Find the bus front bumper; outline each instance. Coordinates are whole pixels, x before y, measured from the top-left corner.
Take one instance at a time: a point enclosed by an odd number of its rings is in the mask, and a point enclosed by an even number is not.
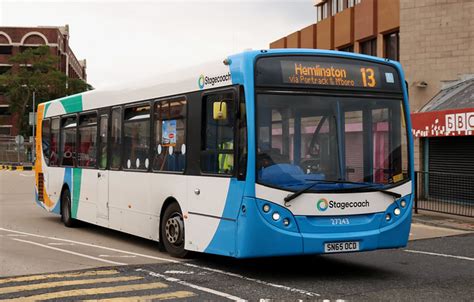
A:
[[[241,258],[275,256],[323,254],[325,250],[325,243],[350,242],[358,242],[358,251],[368,251],[377,249],[396,248],[407,246],[411,220],[411,202],[407,203],[406,210],[398,217],[393,217],[388,222],[385,218],[387,213],[393,211],[392,206],[384,213],[376,213],[343,217],[305,216],[293,216],[287,209],[273,204],[272,208],[277,208],[280,219],[274,220],[272,215],[275,211],[262,212],[262,205],[269,202],[252,198],[245,198],[244,203],[246,211],[240,214],[237,230],[237,235],[236,257]],[[349,224],[337,224],[338,220],[333,218],[349,218]],[[286,217],[291,222],[287,225],[282,224]]]

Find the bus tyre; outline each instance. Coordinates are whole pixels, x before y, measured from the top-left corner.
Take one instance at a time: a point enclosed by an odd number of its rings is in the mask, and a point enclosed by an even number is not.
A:
[[[165,210],[161,224],[161,237],[164,247],[169,254],[174,257],[180,258],[184,258],[188,255],[188,251],[184,250],[184,225],[183,216],[180,208],[177,203],[171,203]]]
[[[70,193],[68,189],[64,189],[61,196],[61,219],[66,227],[73,227],[76,225],[76,221],[72,218],[71,204],[71,200]]]

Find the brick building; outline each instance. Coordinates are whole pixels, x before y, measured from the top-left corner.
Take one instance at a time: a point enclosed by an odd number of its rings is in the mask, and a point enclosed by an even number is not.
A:
[[[9,62],[10,57],[25,50],[25,49],[42,45],[48,45],[52,55],[59,57],[57,69],[64,73],[70,78],[78,78],[86,81],[86,60],[78,60],[69,46],[69,27],[67,25],[63,27],[0,27],[0,75],[13,68]],[[17,135],[19,131],[12,125],[15,125],[15,117],[10,114],[8,101],[5,96],[0,94],[0,135],[4,136]]]
[[[418,111],[434,97],[461,79],[471,78],[474,73],[474,0],[315,0],[316,16],[315,23],[270,43],[270,48],[308,48],[329,49],[368,54],[400,61],[404,68],[409,88],[410,103],[412,112]],[[427,137],[415,139],[415,170],[429,170],[431,163],[428,148],[435,139]],[[473,139],[474,131],[470,131],[466,138],[456,143],[456,147],[461,153],[453,157],[466,158],[462,153]],[[467,162],[462,166],[474,167],[474,160]],[[440,144],[453,144],[447,139]],[[464,104],[470,104],[467,99]],[[462,108],[464,113],[468,109]],[[416,113],[412,119],[417,118]]]

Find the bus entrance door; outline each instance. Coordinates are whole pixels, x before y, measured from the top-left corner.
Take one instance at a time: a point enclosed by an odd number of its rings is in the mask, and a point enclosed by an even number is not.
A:
[[[108,207],[109,199],[109,171],[107,170],[108,164],[108,143],[107,145],[108,137],[108,114],[103,114],[100,116],[99,139],[99,164],[98,162],[99,169],[97,173],[98,180],[97,181],[97,220],[104,220],[108,221],[109,217],[109,205]]]

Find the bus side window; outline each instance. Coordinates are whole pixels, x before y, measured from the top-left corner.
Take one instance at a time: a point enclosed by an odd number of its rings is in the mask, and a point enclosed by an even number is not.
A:
[[[110,161],[110,167],[112,170],[116,170],[120,169],[121,161],[121,127],[122,129],[121,122],[122,124],[121,118],[122,120],[121,114],[122,110],[119,106],[118,108],[112,108],[111,123],[111,142],[110,146],[111,150],[110,155],[111,156]]]
[[[96,113],[87,113],[89,114],[80,115],[79,122],[78,132],[79,140],[78,152],[77,165],[80,167],[95,167],[97,158],[97,117]]]
[[[51,132],[50,143],[49,164],[51,166],[58,166],[59,162],[59,145],[60,123],[60,119],[58,118],[53,118],[51,121]]]
[[[154,126],[155,144],[153,167],[153,171],[160,171],[183,172],[185,168],[186,138],[186,97],[169,100],[162,100],[155,103],[155,122]]]
[[[74,115],[62,118],[61,123],[61,143],[60,147],[61,161],[61,166],[69,166],[73,167],[76,163],[76,139],[77,121],[77,117]]]
[[[44,160],[46,165],[49,166],[51,141],[51,124],[50,119],[46,119],[42,121],[42,135],[41,133],[42,141],[42,149]]]
[[[123,130],[124,128],[123,160],[122,165],[123,169],[148,170],[149,166],[150,123],[150,104],[142,104],[132,107],[126,108],[124,111],[124,119]]]
[[[234,125],[235,123],[234,94],[231,92],[210,95],[206,96],[203,102],[202,119],[202,127],[201,166],[201,171],[205,173],[221,174],[232,175],[234,167]],[[216,119],[214,112],[214,103],[218,103],[220,108],[225,108],[226,112],[224,119]],[[226,107],[221,105],[222,101],[226,103]]]

